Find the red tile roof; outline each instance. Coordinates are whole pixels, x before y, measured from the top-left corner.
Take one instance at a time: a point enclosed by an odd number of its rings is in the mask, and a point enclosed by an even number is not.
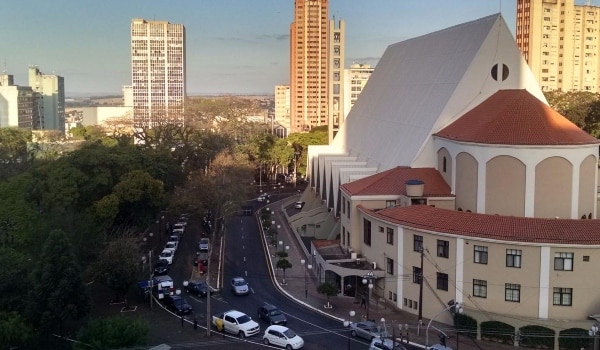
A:
[[[523,145],[567,145],[594,144],[600,141],[585,132],[547,105],[525,90],[500,90],[493,95],[451,124],[433,135],[435,136],[458,141],[488,144]]]
[[[570,244],[593,245],[600,244],[600,220],[560,219],[531,218],[481,214],[443,209],[419,205],[415,206],[387,208],[375,212],[359,204],[358,209],[369,215],[388,222],[412,228],[470,237],[505,241],[556,244]]]
[[[406,194],[406,187],[405,182],[409,180],[420,180],[424,182],[424,196],[452,196],[450,187],[441,176],[438,171],[432,168],[414,168],[399,166],[389,170],[379,173],[348,183],[342,185],[339,189],[350,195],[397,195]]]

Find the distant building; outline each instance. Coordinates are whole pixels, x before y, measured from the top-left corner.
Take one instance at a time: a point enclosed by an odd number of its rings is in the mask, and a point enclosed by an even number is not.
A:
[[[336,20],[329,20],[329,66],[328,79],[329,83],[328,118],[328,138],[330,143],[332,141],[344,120],[345,116],[344,111],[344,96],[345,92],[344,85],[344,77],[343,79],[345,64],[345,21],[339,20],[336,27]]]
[[[33,121],[33,128],[41,130],[54,130],[65,131],[65,106],[64,77],[57,75],[44,74],[36,67],[29,67],[29,85],[37,95],[37,110],[34,115],[38,118]]]
[[[550,1],[544,0],[517,0],[516,39],[517,44],[543,91],[557,90],[566,91],[587,91],[596,93],[600,92],[600,68],[598,52],[600,45],[599,29],[600,7],[588,5],[575,5],[573,0]]]
[[[4,74],[0,74],[0,127],[9,127],[32,128],[32,123],[34,116],[34,108],[36,100],[33,91],[30,87],[20,86],[14,85],[13,75]]]
[[[111,121],[116,122],[122,122],[127,124],[131,124],[133,109],[132,107],[122,106],[104,106],[100,107],[96,106],[97,107],[79,107],[69,108],[65,111],[73,116],[77,116],[77,123],[84,126],[98,125],[102,126]]]
[[[290,25],[290,83],[291,107],[290,111],[291,117],[291,132],[307,131],[316,126],[326,125],[328,121],[328,40],[328,0],[295,0],[294,22]]]
[[[134,127],[138,128],[155,126],[167,123],[184,124],[184,105],[186,93],[186,74],[185,27],[181,24],[173,24],[166,21],[148,21],[137,18],[132,20],[131,27],[131,52],[134,119]]]
[[[352,64],[349,69],[344,69],[344,103],[343,110],[345,119],[355,103],[374,70],[375,69],[368,64]]]
[[[130,85],[124,85],[122,86],[123,98],[123,106],[128,107],[133,107],[133,87]]]
[[[275,122],[289,130],[290,126],[290,85],[275,85],[275,96],[274,100],[275,106],[275,110],[274,114]]]

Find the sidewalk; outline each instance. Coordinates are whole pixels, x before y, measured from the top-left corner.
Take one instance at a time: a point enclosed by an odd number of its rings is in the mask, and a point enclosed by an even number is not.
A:
[[[276,282],[276,287],[293,299],[307,307],[337,320],[342,324],[346,320],[357,322],[367,318],[367,310],[354,297],[340,296],[331,297],[329,301],[331,307],[327,307],[327,297],[317,292],[317,281],[312,269],[306,269],[301,260],[308,260],[295,235],[288,224],[282,212],[281,202],[275,202],[270,205],[279,208],[271,218],[281,225],[277,239],[284,242],[283,247],[268,246],[271,262],[272,273]],[[426,337],[426,326],[429,320],[423,319],[424,324],[418,331],[418,316],[399,310],[388,304],[380,303],[377,298],[372,298],[368,306],[368,318],[379,323],[384,319],[386,329],[391,335],[393,327],[397,339],[400,339],[399,325],[408,325],[409,340],[411,344],[425,349]],[[458,338],[453,334],[449,334],[451,338],[447,340],[447,345],[453,349],[472,350],[491,350],[514,349],[514,346],[484,341],[478,341],[463,335]],[[285,284],[284,280],[283,271],[275,268],[278,258],[275,254],[285,248],[289,246],[287,259],[293,267],[285,270]],[[438,332],[432,327],[445,328],[450,326],[433,322],[429,332],[429,345],[439,343]],[[355,315],[350,318],[350,311],[354,311]]]

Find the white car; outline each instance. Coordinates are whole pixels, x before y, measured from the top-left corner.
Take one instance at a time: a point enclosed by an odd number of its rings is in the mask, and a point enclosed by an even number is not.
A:
[[[435,344],[433,345],[428,347],[427,349],[430,350],[452,350],[452,348],[439,344]]]
[[[395,348],[392,340],[388,338],[373,338],[370,344],[369,350],[406,350],[406,348],[399,343],[401,342],[396,342],[395,346]]]
[[[160,253],[159,258],[159,259],[163,259],[167,261],[169,265],[171,265],[173,261],[174,257],[174,254],[172,250],[164,250]]]
[[[168,241],[163,250],[163,251],[168,250],[172,251],[173,255],[174,255],[177,250],[178,245],[177,242],[171,241],[169,243]]]
[[[284,347],[287,349],[299,349],[303,347],[304,343],[303,339],[290,329],[284,326],[274,325],[270,325],[265,331],[263,336],[263,340],[264,344],[268,345],[272,344],[273,345]]]
[[[173,235],[177,235],[182,236],[184,233],[184,228],[174,228],[172,231]]]

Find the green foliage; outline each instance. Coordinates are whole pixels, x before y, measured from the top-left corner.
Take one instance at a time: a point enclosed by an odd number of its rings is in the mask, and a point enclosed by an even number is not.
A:
[[[588,330],[579,328],[571,328],[563,330],[559,334],[559,349],[579,349],[583,348],[587,349],[593,342],[593,338],[588,335]]]
[[[82,126],[77,126],[70,129],[69,132],[74,139],[81,140],[90,141],[94,142],[97,141],[101,141],[106,137],[106,133],[104,129],[100,126],[96,125],[90,125],[86,126],[80,125]]]
[[[600,94],[582,91],[560,92],[562,91],[551,91],[544,94],[551,107],[589,134],[595,137],[600,137]]]
[[[11,311],[23,311],[26,305],[26,301],[23,297],[22,288],[30,284],[27,278],[31,263],[25,254],[21,253],[14,249],[9,247],[0,247],[0,266],[3,266],[0,270],[0,296],[0,310]]]
[[[131,347],[141,346],[146,345],[149,332],[149,326],[148,322],[142,319],[132,319],[120,316],[115,317],[94,319],[84,328],[79,331],[77,339],[84,344],[76,344],[75,348],[80,350],[89,349],[109,349]]]
[[[87,314],[90,309],[90,302],[86,287],[81,278],[81,270],[77,264],[70,244],[64,232],[55,229],[48,236],[41,254],[35,262],[30,284],[31,288],[28,301],[30,320],[38,326],[41,333],[46,335],[53,333],[62,334],[63,326],[66,321],[79,319]]]
[[[481,335],[482,339],[503,343],[509,344],[513,345],[513,337],[515,333],[515,327],[500,321],[486,321],[481,323]]]
[[[317,286],[317,291],[319,294],[323,294],[327,296],[328,301],[331,296],[336,296],[339,294],[339,290],[337,286],[334,284],[329,282],[325,282],[320,284]]]
[[[30,154],[28,148],[28,144],[31,142],[32,136],[31,130],[15,128],[0,128],[0,181],[9,179],[10,177],[20,173],[28,168],[30,164]]]
[[[132,285],[138,280],[141,270],[140,260],[143,254],[140,249],[140,243],[131,234],[119,235],[113,240],[106,244],[99,257],[96,270],[99,279],[115,292],[115,301],[121,301],[126,294],[128,289]]]
[[[35,333],[33,329],[21,315],[15,312],[10,312],[0,311],[0,343],[4,349],[13,349],[21,348],[25,349],[30,347],[32,341],[35,337]]]
[[[464,314],[454,313],[454,321],[455,327],[458,331],[467,336],[472,338],[476,338],[477,334],[477,321],[473,317]]]
[[[283,270],[284,271],[292,267],[292,265],[288,260],[284,258],[280,258],[277,262],[276,267]]]
[[[551,329],[541,326],[533,325],[530,325],[519,328],[522,334],[520,345],[527,347],[541,348],[550,349],[554,349],[554,338],[555,332]]]
[[[289,256],[288,252],[284,251],[277,251],[276,255],[280,258],[287,258]]]

